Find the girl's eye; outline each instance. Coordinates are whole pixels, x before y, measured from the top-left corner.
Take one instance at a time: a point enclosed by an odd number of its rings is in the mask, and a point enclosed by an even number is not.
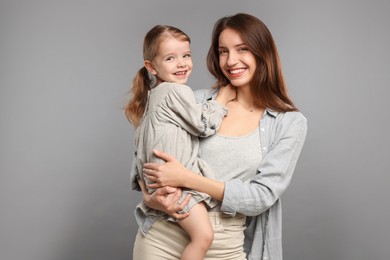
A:
[[[191,54],[186,54],[182,57],[185,58],[191,58]]]
[[[167,57],[166,60],[167,61],[171,61],[175,58],[173,57],[169,56],[171,57]]]

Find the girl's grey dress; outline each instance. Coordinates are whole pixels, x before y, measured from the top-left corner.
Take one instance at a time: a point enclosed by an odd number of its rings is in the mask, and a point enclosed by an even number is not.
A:
[[[140,124],[135,131],[135,149],[131,172],[132,189],[140,190],[137,179],[138,177],[148,184],[148,180],[143,178],[143,164],[147,162],[154,162],[161,163],[162,160],[153,155],[152,149],[163,151],[175,157],[187,168],[200,174],[207,169],[209,179],[211,169],[208,168],[207,164],[198,158],[199,144],[198,137],[206,137],[215,133],[219,127],[223,118],[227,113],[227,109],[214,100],[211,100],[202,104],[197,104],[195,97],[191,88],[185,85],[165,82],[150,90],[148,94],[148,100],[143,118]],[[136,219],[147,217],[149,224],[152,224],[155,220],[163,218],[173,220],[173,219],[164,213],[147,207],[143,201],[137,207],[135,211]],[[192,206],[201,201],[203,201],[211,208],[217,204],[206,194],[190,190],[183,190],[182,200],[189,193],[193,194],[190,202],[183,211],[189,211]],[[140,222],[141,232],[146,233]],[[150,194],[154,190],[149,190]]]

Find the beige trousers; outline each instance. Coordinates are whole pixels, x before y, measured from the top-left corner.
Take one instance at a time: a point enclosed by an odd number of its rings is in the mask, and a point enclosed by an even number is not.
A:
[[[139,230],[134,244],[133,255],[133,260],[162,260],[167,259],[172,260],[176,260],[180,259],[181,253],[189,241],[189,237],[185,231],[176,223],[168,221],[160,220],[153,224],[146,236],[143,236]],[[245,216],[230,217],[219,212],[209,212],[210,220],[214,230],[214,240],[204,259],[207,260],[221,259],[226,260],[245,260],[246,256],[243,250],[245,223]]]

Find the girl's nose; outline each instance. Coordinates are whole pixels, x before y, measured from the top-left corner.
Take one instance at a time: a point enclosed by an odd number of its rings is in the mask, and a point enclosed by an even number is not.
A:
[[[179,59],[177,65],[179,67],[185,67],[187,65],[185,60],[183,59]]]

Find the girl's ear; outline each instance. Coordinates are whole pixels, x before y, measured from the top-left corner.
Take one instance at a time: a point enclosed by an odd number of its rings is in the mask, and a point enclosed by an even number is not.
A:
[[[145,60],[144,63],[145,68],[152,74],[155,75],[157,74],[157,72],[154,68],[152,64],[149,60]]]

